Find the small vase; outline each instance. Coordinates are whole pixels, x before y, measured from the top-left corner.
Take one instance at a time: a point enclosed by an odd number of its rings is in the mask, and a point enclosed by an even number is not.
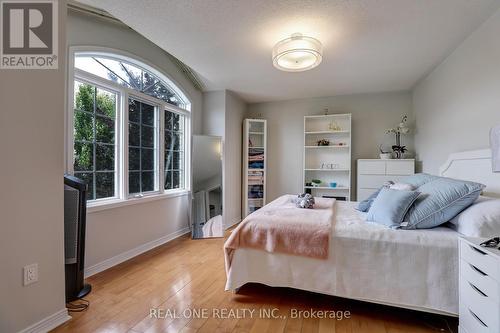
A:
[[[380,159],[386,160],[388,159],[392,159],[392,153],[380,153]]]

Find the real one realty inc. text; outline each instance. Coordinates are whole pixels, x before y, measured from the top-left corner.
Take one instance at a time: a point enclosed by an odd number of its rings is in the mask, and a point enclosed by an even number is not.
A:
[[[183,318],[194,319],[198,318],[203,319],[213,318],[218,319],[236,319],[253,318],[272,319],[301,318],[306,319],[310,318],[317,319],[335,319],[337,320],[350,319],[351,315],[350,311],[342,310],[327,310],[305,309],[299,309],[291,308],[285,313],[277,308],[248,309],[242,308],[235,309],[229,308],[187,308],[182,310],[176,309],[150,308],[149,317],[156,319],[178,319]]]

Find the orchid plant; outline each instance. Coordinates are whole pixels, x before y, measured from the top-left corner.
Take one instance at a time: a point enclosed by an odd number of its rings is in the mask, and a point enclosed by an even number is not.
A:
[[[394,134],[395,136],[395,145],[392,146],[392,149],[397,159],[401,159],[403,155],[407,150],[406,146],[402,146],[401,143],[401,134],[405,135],[409,133],[410,132],[410,128],[406,125],[408,118],[405,114],[402,118],[400,123],[396,127],[388,129],[386,132],[388,134]]]

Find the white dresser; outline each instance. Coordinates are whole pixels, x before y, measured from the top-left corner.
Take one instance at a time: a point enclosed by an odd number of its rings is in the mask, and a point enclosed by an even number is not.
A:
[[[477,238],[460,238],[459,243],[459,256],[460,260],[459,265],[459,331],[462,333],[500,333],[500,250],[492,248],[486,248],[479,245],[482,240]]]
[[[377,159],[358,159],[357,164],[357,201],[361,201],[365,199],[382,186],[384,182],[391,180],[396,182],[407,176],[415,173],[415,159],[391,159],[387,160]]]

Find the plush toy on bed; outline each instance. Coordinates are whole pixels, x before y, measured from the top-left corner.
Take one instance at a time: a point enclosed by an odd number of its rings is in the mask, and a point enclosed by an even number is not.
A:
[[[301,193],[303,194],[299,194],[296,200],[296,207],[301,208],[309,209],[313,209],[314,207],[315,202],[314,198],[311,194],[307,193]]]

